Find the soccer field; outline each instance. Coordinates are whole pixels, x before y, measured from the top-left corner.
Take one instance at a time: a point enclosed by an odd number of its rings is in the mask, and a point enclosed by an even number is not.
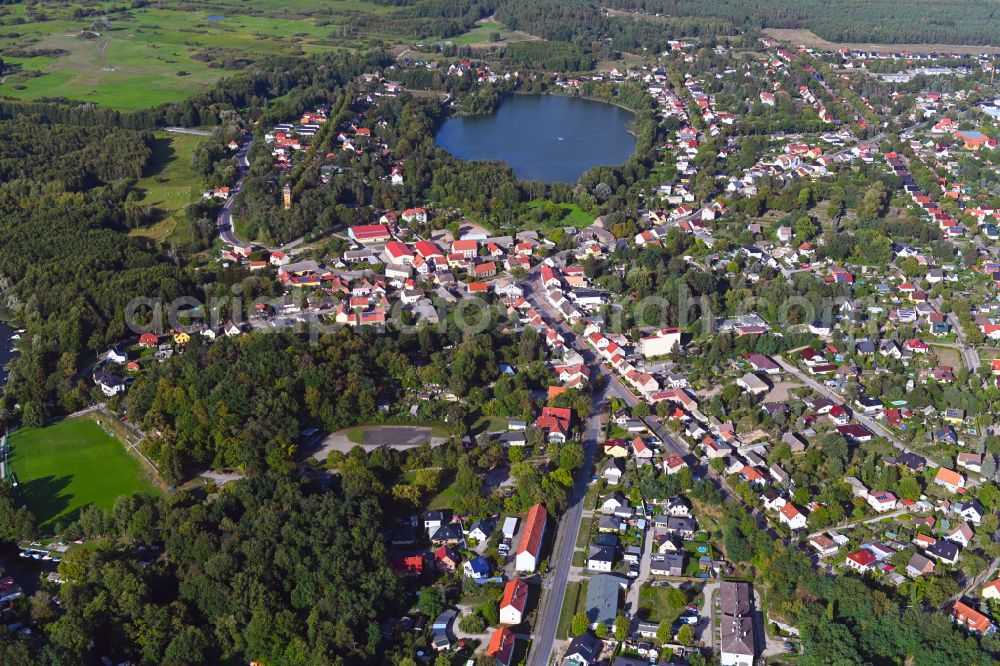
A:
[[[38,429],[20,430],[10,436],[10,467],[18,482],[18,496],[35,515],[40,531],[44,533],[55,528],[57,522],[67,524],[76,518],[83,507],[94,504],[109,510],[119,496],[140,492],[154,494],[159,492],[145,474],[139,461],[127,453],[123,445],[104,431],[90,418],[77,418]]]

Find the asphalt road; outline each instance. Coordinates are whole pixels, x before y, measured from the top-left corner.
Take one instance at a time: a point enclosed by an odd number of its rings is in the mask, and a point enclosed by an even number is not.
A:
[[[236,184],[231,190],[230,195],[219,214],[217,220],[217,225],[221,239],[228,244],[236,246],[248,245],[236,237],[232,223],[232,208],[236,196],[240,191],[244,183],[249,167],[247,155],[252,143],[252,139],[238,149],[236,156],[239,168],[239,177]]]
[[[590,480],[597,441],[601,432],[601,416],[608,391],[606,387],[592,397],[593,410],[586,424],[584,442],[585,459],[572,488],[568,508],[561,519],[553,545],[553,551],[549,560],[553,570],[542,579],[543,593],[539,602],[539,619],[535,626],[533,643],[527,662],[528,666],[547,666],[550,660],[566,589],[573,553],[580,528],[585,495]]]

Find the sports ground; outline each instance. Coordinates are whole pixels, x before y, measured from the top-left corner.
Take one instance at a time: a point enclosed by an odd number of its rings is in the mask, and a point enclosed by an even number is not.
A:
[[[139,492],[153,494],[159,492],[145,474],[139,461],[127,452],[121,442],[105,432],[96,422],[89,418],[67,419],[45,428],[19,430],[9,437],[9,467],[16,478],[18,496],[36,516],[40,533],[52,532],[60,522],[63,526],[75,519],[83,507],[93,504],[110,510],[118,497]]]

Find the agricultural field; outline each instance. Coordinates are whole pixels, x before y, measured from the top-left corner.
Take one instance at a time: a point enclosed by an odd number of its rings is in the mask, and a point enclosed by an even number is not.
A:
[[[205,138],[198,136],[157,132],[150,162],[136,188],[142,195],[138,203],[155,209],[160,218],[153,225],[134,230],[131,235],[148,238],[161,242],[171,238],[181,243],[191,239],[191,228],[184,216],[184,207],[200,198],[201,192],[198,185],[202,180],[190,165],[193,151]]]
[[[179,99],[206,88],[225,75],[244,68],[248,62],[266,55],[298,55],[327,50],[369,47],[382,40],[395,41],[391,36],[356,34],[350,28],[351,16],[358,12],[386,14],[394,9],[355,0],[295,3],[293,10],[275,0],[255,3],[252,9],[241,3],[221,1],[202,12],[149,7],[125,10],[108,6],[108,13],[102,18],[74,18],[69,9],[55,7],[40,15],[24,5],[10,5],[0,8],[0,52],[7,67],[0,81],[0,95],[26,99],[61,97],[95,103],[126,111],[154,106]]]
[[[91,418],[76,418],[38,429],[21,430],[10,436],[10,467],[17,479],[19,496],[35,515],[41,532],[51,531],[60,523],[67,523],[75,519],[82,508],[90,505],[111,508],[118,497],[135,493],[158,493],[144,472],[138,459],[130,455],[120,441],[108,434]]]
[[[858,43],[854,42],[834,43],[821,38],[810,30],[798,28],[789,29],[767,28],[763,32],[776,39],[815,49],[833,50],[844,49],[882,52],[891,53],[939,53],[944,52],[977,55],[983,53],[1000,53],[1000,47],[972,45],[964,45],[933,43],[917,44],[913,43],[903,44]]]

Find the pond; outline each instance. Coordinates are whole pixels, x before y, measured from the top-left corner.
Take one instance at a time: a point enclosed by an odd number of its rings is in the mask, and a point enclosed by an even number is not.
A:
[[[554,95],[512,95],[502,103],[496,113],[483,116],[463,116],[450,119],[443,124],[436,137],[437,143],[457,157],[467,160],[502,160],[507,162],[520,179],[570,183],[576,182],[585,171],[596,166],[621,164],[629,159],[635,149],[636,141],[625,126],[634,118],[631,112],[616,106],[592,100]]]

